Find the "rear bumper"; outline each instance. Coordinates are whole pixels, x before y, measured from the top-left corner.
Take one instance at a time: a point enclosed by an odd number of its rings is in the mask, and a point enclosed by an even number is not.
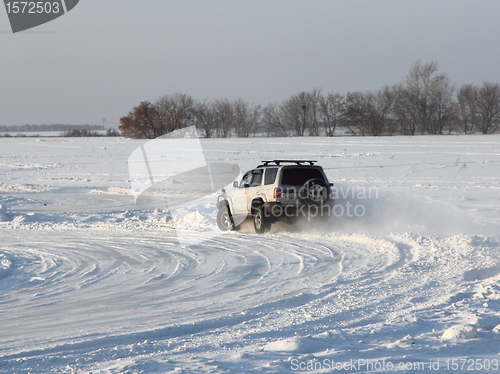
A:
[[[308,218],[315,217],[328,217],[333,215],[333,209],[335,200],[331,199],[327,199],[322,203],[318,205],[308,205],[301,202],[297,204],[284,204],[280,202],[268,202],[264,204],[265,210],[265,215],[270,218],[278,219],[283,218],[304,217]]]

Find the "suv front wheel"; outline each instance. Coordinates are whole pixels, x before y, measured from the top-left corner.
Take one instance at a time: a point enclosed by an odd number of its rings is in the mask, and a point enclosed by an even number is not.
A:
[[[232,221],[232,218],[229,212],[228,206],[226,205],[225,205],[221,207],[220,208],[217,215],[217,224],[220,230],[223,231],[228,231],[233,229],[234,225]]]

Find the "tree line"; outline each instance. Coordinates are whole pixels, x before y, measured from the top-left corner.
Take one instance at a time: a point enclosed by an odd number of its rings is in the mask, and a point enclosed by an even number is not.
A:
[[[419,59],[413,65],[402,83],[391,86],[385,86],[374,92],[351,92],[344,95],[335,92],[323,94],[319,88],[295,94],[281,103],[270,103],[264,106],[252,104],[242,99],[232,100],[224,99],[199,101],[186,94],[178,93],[164,96],[155,102],[143,101],[120,119],[120,131],[125,137],[151,139],[184,127],[195,125],[203,137],[247,137],[262,133],[268,136],[335,136],[342,127],[342,133],[366,136],[462,133],[469,134],[478,133],[489,134],[497,132],[500,126],[500,83],[484,82],[480,85],[465,84],[458,88],[445,73],[440,73],[437,62],[422,63]]]
[[[0,126],[0,132],[25,132],[48,131],[61,131],[84,130],[93,131],[104,130],[103,125],[94,125],[84,124],[78,125],[56,124],[44,124],[40,125],[26,124],[27,125],[14,126],[16,125],[8,126]]]
[[[92,131],[84,129],[80,130],[76,129],[74,130],[66,131],[61,134],[60,136],[65,137],[115,137],[120,136],[120,133],[115,129],[110,129],[106,130],[106,134],[98,131]]]
[[[101,131],[94,131],[83,129],[82,130],[74,129],[75,130],[70,130],[62,132],[58,137],[116,137],[121,136],[120,132],[115,129],[109,129],[104,133]],[[18,133],[14,136],[9,133],[6,133],[0,136],[1,137],[11,138],[12,137],[22,138],[27,137],[43,137],[39,134],[33,135],[27,135],[21,132],[22,133]],[[52,137],[57,137],[55,136],[49,136]]]

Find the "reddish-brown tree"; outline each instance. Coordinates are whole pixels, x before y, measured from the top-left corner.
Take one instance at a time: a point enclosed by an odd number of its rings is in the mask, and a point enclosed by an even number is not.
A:
[[[144,101],[137,106],[133,108],[131,112],[126,116],[120,118],[120,124],[119,129],[124,137],[143,139],[151,139],[155,138],[159,135],[157,127],[158,115],[156,108],[148,101]]]

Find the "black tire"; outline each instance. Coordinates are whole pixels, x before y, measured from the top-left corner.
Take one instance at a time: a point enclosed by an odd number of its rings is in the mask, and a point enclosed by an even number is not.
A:
[[[323,180],[319,179],[311,179],[304,184],[299,191],[299,195],[301,199],[303,199],[306,204],[311,205],[315,205],[319,206],[323,204],[327,201],[328,197],[328,186]]]
[[[270,223],[268,219],[269,218],[265,216],[264,208],[261,206],[256,206],[253,211],[253,215],[252,215],[254,226],[255,232],[259,234],[261,234],[270,229],[271,224]]]
[[[217,215],[217,224],[220,230],[223,231],[228,231],[234,229],[234,224],[231,215],[227,206],[227,205],[221,207],[220,208]]]

